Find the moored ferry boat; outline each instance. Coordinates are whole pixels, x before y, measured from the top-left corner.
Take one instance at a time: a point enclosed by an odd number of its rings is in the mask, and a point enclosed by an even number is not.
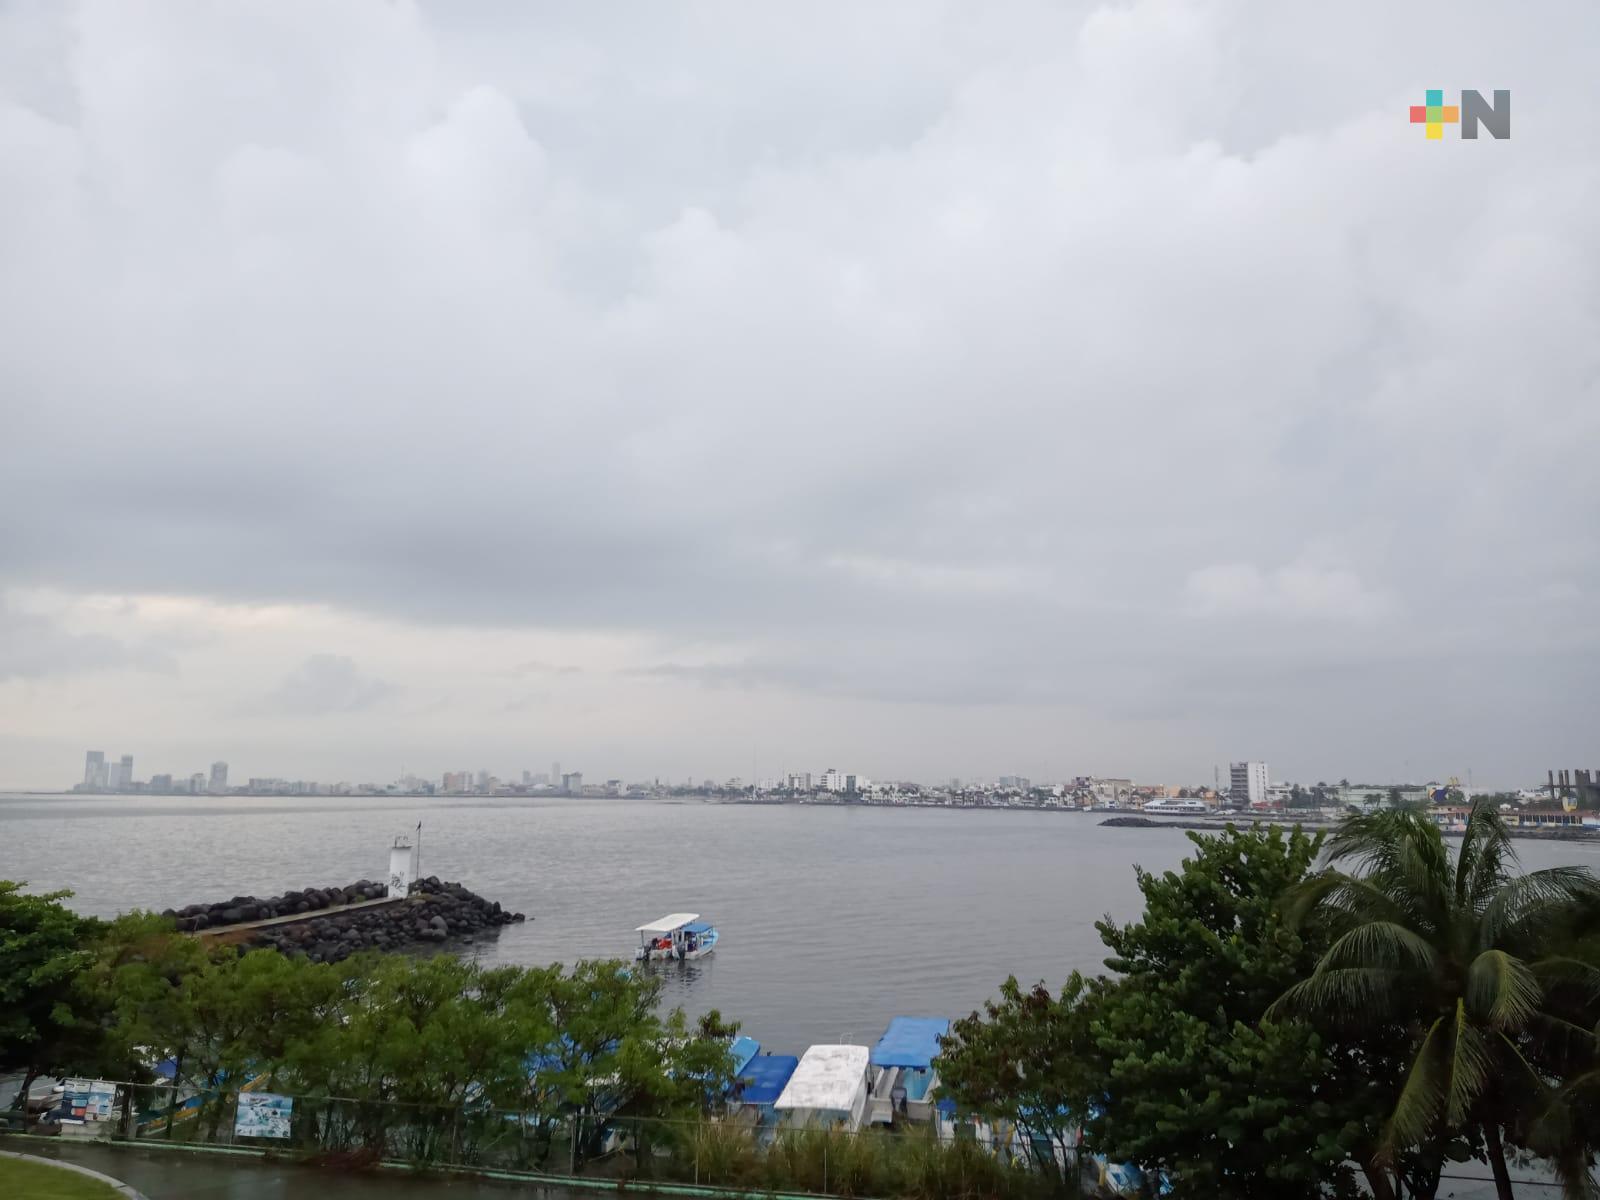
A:
[[[687,913],[674,913],[636,928],[641,944],[635,949],[635,961],[686,961],[702,958],[712,953],[718,940],[718,932],[714,925],[701,920],[699,914]]]
[[[1191,798],[1169,798],[1153,799],[1144,805],[1142,810],[1145,814],[1158,815],[1176,815],[1205,816],[1210,810],[1202,800]]]

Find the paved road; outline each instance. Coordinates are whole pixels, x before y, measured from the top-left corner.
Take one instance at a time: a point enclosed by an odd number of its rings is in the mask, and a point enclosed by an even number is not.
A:
[[[446,1177],[418,1179],[403,1172],[346,1173],[222,1155],[29,1140],[24,1152],[75,1163],[123,1180],[153,1200],[295,1200],[309,1196],[336,1197],[340,1200],[506,1200],[510,1197],[536,1195],[557,1200],[594,1200],[595,1192],[540,1187],[529,1183],[498,1183]]]
[[[335,1197],[339,1200],[506,1200],[513,1196],[538,1196],[545,1200],[594,1200],[605,1193],[542,1186],[533,1183],[477,1181],[450,1177],[418,1178],[402,1172],[348,1173],[227,1156],[52,1141],[30,1141],[10,1147],[43,1157],[57,1157],[121,1179],[154,1200],[290,1200],[307,1196]],[[1445,1200],[1494,1200],[1494,1186],[1481,1163],[1456,1168],[1461,1175],[1483,1173],[1480,1179],[1449,1178],[1441,1183],[1438,1195]],[[1513,1171],[1519,1197],[1556,1200],[1561,1190],[1545,1175],[1538,1177],[1525,1167]]]

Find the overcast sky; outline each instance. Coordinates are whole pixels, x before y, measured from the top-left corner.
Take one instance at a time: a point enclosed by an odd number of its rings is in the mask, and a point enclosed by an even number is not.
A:
[[[583,769],[590,777],[756,776],[835,766],[889,779],[1096,773],[1198,783],[1231,758],[1267,758],[1275,778],[1467,777],[1511,785],[1600,759],[1600,150],[1595,3],[1506,3],[690,3],[0,2],[0,786],[68,786],[87,747],[134,755],[139,778],[230,761],[234,774],[385,781],[407,771]],[[1407,115],[1427,87],[1512,90],[1513,138],[1428,142]]]

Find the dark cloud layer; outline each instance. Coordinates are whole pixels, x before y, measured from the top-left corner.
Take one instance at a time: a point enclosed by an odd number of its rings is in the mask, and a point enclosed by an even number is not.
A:
[[[1600,445],[1600,142],[1584,112],[1599,20],[1592,5],[1271,6],[1156,1],[1106,5],[636,6],[628,14],[507,4],[25,4],[0,12],[0,476],[0,581],[15,589],[321,606],[415,626],[626,635],[651,648],[610,678],[899,704],[1075,706],[1111,723],[1112,752],[1138,770],[1154,728],[1315,769],[1337,754],[1455,764],[1468,752],[1507,776],[1588,748],[1597,647],[1595,446]],[[366,707],[390,667],[326,647],[285,684],[252,678],[235,698],[337,713]],[[1404,114],[1424,86],[1514,89],[1513,140],[1425,144]],[[115,642],[0,638],[18,676],[45,659],[113,665]]]

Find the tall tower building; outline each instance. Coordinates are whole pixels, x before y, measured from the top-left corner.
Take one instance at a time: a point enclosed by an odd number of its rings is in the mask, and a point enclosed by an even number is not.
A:
[[[550,785],[558,787],[562,785],[562,776],[559,761],[553,761],[551,765],[549,779]]]
[[[84,788],[101,788],[105,786],[106,776],[106,766],[104,752],[91,750],[86,753],[85,768],[83,782]]]
[[[210,772],[208,791],[214,794],[226,793],[228,786],[228,763],[219,761],[212,764]]]
[[[1230,797],[1236,802],[1242,801],[1253,804],[1267,800],[1268,784],[1268,767],[1265,761],[1246,761],[1230,763]]]
[[[121,787],[131,788],[134,782],[133,765],[133,757],[129,755],[122,755],[120,762]]]

